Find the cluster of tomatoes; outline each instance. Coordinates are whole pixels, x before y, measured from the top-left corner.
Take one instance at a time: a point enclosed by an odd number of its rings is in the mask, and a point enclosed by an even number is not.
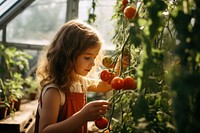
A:
[[[137,86],[135,79],[129,76],[127,76],[124,78],[116,76],[110,71],[108,69],[104,69],[100,74],[100,76],[101,80],[110,84],[111,84],[112,88],[116,90],[122,90],[120,89],[127,90],[134,90],[138,87]],[[104,129],[108,126],[108,122],[107,118],[103,117],[100,118],[96,120],[95,119],[95,124],[97,128],[102,129]]]
[[[129,4],[128,0],[122,0],[121,12],[123,12],[125,17],[128,19],[131,19],[136,17],[137,15],[136,7],[133,3],[129,5],[128,2]]]
[[[111,87],[116,90],[128,90],[132,89],[130,90],[135,90],[137,88],[137,84],[135,79],[133,77],[129,76],[127,76],[124,78],[117,76],[115,76],[115,74],[107,69],[105,69],[101,71],[100,76],[101,80],[110,84],[111,84]]]

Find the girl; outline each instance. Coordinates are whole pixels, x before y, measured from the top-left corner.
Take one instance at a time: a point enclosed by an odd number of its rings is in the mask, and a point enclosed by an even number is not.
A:
[[[101,81],[96,81],[88,79],[85,77],[90,71],[95,64],[95,60],[101,48],[102,41],[97,31],[89,25],[78,20],[71,20],[63,25],[63,26],[58,32],[50,45],[44,50],[43,55],[38,62],[38,65],[36,73],[38,78],[39,78],[42,89],[39,101],[36,118],[36,125],[35,132],[46,133],[63,133],[61,132],[69,133],[87,133],[87,122],[95,120],[103,116],[109,107],[108,102],[103,100],[95,101],[86,104],[86,95],[87,91],[102,92],[106,92],[112,89],[110,85],[105,82]]]

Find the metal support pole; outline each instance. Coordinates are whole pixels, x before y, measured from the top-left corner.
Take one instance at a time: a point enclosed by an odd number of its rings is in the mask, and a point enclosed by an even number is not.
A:
[[[2,44],[5,45],[6,45],[6,34],[7,28],[6,30],[7,25],[5,25],[2,29]]]
[[[78,17],[78,12],[79,4],[79,0],[68,0],[67,3],[67,8],[66,12],[67,10],[66,17],[66,22],[72,19],[74,19]]]

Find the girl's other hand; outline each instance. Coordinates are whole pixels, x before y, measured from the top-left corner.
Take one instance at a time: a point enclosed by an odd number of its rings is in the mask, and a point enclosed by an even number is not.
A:
[[[109,108],[109,102],[104,100],[96,100],[98,101],[93,101],[89,103],[86,104],[80,111],[80,112],[85,120],[88,121],[92,121],[97,119],[101,117],[106,113]]]

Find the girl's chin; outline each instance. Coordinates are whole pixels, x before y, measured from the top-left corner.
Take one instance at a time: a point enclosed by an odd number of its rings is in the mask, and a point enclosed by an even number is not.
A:
[[[89,72],[86,71],[80,74],[82,76],[86,76]]]

